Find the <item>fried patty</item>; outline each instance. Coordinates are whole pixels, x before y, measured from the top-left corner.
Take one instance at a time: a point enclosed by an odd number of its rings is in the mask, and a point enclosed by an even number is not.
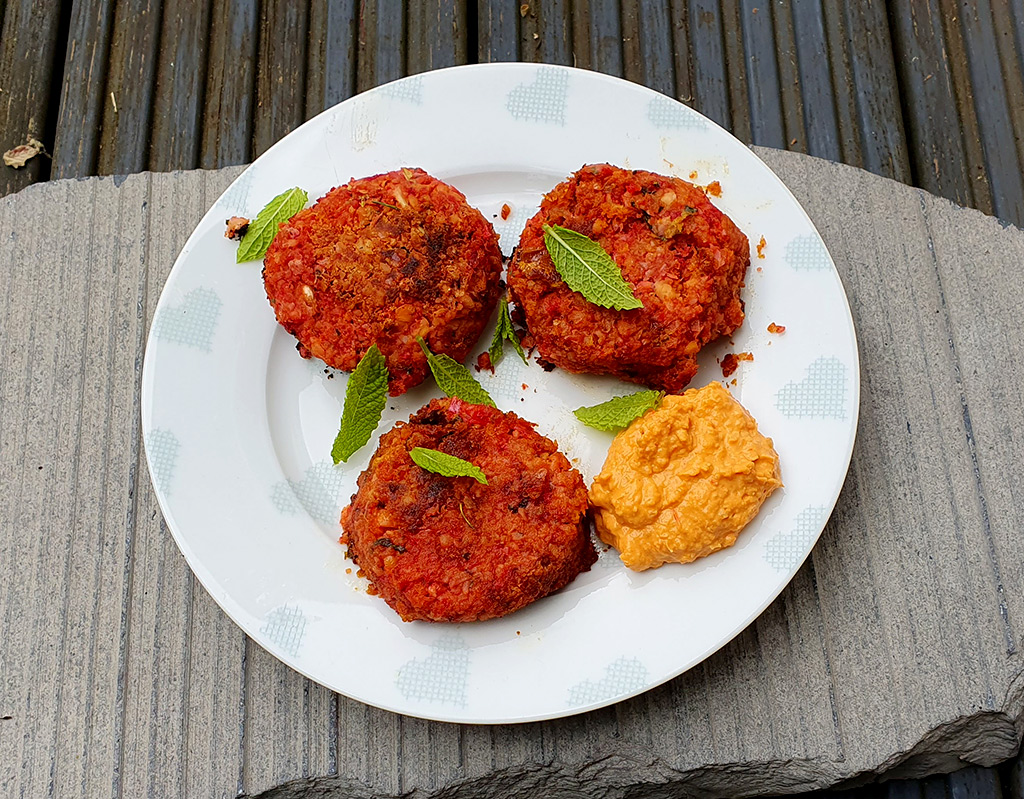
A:
[[[426,359],[415,338],[423,336],[432,351],[462,361],[478,339],[497,302],[502,263],[497,234],[480,212],[468,205],[463,194],[420,169],[403,169],[352,181],[333,190],[282,225],[266,253],[263,274],[266,292],[280,324],[299,339],[299,352],[305,357],[316,356],[334,368],[351,371],[374,342],[384,355],[390,375],[389,392],[396,397],[421,382],[427,374]]]
[[[587,492],[582,478],[552,441],[535,432],[533,425],[514,414],[449,398],[434,400],[384,435],[367,469],[358,477],[358,490],[340,517],[349,555],[369,579],[380,596],[405,620],[462,622],[501,617],[569,584],[580,572],[588,570],[597,558],[589,533]],[[415,446],[435,449],[474,463],[486,473],[487,486],[470,477],[446,477],[426,471],[412,462],[409,453]]]
[[[713,205],[701,189],[681,179],[600,164],[586,166],[544,196],[539,212],[527,223],[508,270],[509,293],[519,309],[543,359],[571,372],[604,373],[673,393],[681,392],[697,371],[696,356],[703,345],[738,328],[744,317],[740,292],[750,260],[749,241],[733,222]],[[622,311],[596,306],[566,286],[545,247],[542,225],[570,228],[599,242],[614,260],[644,308]]]

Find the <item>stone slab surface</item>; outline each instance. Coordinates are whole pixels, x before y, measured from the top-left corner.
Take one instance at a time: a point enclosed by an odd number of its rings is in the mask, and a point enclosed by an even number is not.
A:
[[[1024,468],[1023,282],[1024,232],[938,198],[856,169],[792,153],[757,149],[807,208],[834,255],[851,302],[861,349],[862,392],[858,441],[841,499],[813,555],[773,605],[731,644],[681,677],[634,699],[578,717],[518,726],[460,726],[402,717],[335,695],[278,663],[229,621],[195,580],[165,528],[151,488],[140,441],[139,404],[143,347],[156,300],[179,247],[239,168],[46,183],[0,199],[0,794],[6,796],[358,797],[711,796],[761,795],[952,770],[964,764],[991,765],[1015,755],[1024,729]]]

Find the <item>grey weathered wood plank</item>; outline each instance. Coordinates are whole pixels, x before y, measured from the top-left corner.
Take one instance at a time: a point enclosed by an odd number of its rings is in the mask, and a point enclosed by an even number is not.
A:
[[[1005,44],[1000,48],[1000,42],[1010,31],[1004,29],[997,33],[992,4],[987,0],[980,0],[968,6],[962,6],[949,24],[959,24],[963,34],[986,168],[992,191],[994,213],[1001,218],[1024,225],[1024,161],[1018,157],[1019,137],[1024,131],[1024,110],[1018,107],[1012,110],[1012,101],[1021,102],[1020,75],[1015,83],[1012,100],[1005,80],[1000,55],[1012,49]],[[1009,21],[1009,12],[999,15],[1004,25]]]
[[[387,82],[395,80],[407,74],[405,59],[405,16],[402,0],[360,0],[359,11],[359,32],[356,74],[358,91],[362,92]]]
[[[466,63],[468,40],[467,0],[435,0],[431,2],[420,1],[408,4],[406,40],[407,52],[407,73],[412,74]]]
[[[776,4],[764,4],[756,0],[741,0],[740,5],[741,26],[746,54],[745,65],[749,90],[749,96],[752,136],[752,143],[779,148],[786,148],[786,134],[783,121],[781,88],[776,53],[775,28],[773,20],[773,10]]]
[[[114,0],[90,3],[73,3],[71,10],[68,40],[63,57],[60,104],[56,126],[51,175],[53,179],[95,175],[100,141],[100,123],[102,118],[105,98],[106,61],[109,52],[115,4]]]
[[[519,50],[519,19],[521,15],[520,10],[509,3],[500,0],[477,0],[477,39],[478,45],[476,57],[480,63],[513,61],[518,60]]]
[[[623,0],[621,9],[624,56],[624,76],[628,79],[647,86],[669,96],[675,96],[674,60],[672,46],[671,16],[669,4],[650,0]]]
[[[857,126],[860,132],[862,161],[848,161],[878,174],[908,183],[911,177],[895,67],[885,3],[881,0],[849,0],[843,3],[845,14],[845,31],[839,34],[850,43],[848,54],[857,111]]]
[[[145,169],[148,161],[152,111],[152,96],[156,77],[157,55],[163,0],[126,0],[117,4],[110,47],[102,117],[102,130],[96,171],[102,175],[127,174]]]
[[[16,334],[33,343],[0,350],[0,476],[0,555],[23,566],[0,582],[1,651],[0,732],[0,779],[31,796],[46,792],[52,779],[63,795],[231,795],[271,789],[275,797],[339,793],[356,796],[576,793],[733,795],[805,789],[896,767],[904,776],[1003,759],[1015,751],[1024,704],[1024,655],[1019,644],[1024,598],[1010,588],[1023,580],[1020,534],[1024,502],[1015,455],[1024,445],[1022,412],[1015,401],[1024,367],[1024,341],[1015,315],[1024,297],[1007,265],[1024,259],[1024,232],[866,173],[793,154],[758,150],[790,182],[833,249],[852,302],[862,349],[862,423],[853,466],[839,504],[810,560],[776,602],[744,633],[694,670],[642,696],[581,717],[514,727],[463,727],[408,719],[332,695],[282,666],[242,636],[195,583],[165,529],[138,459],[138,366],[145,326],[178,246],[233,172],[176,174],[47,184],[0,202],[0,239],[19,245],[0,249],[0,341]],[[43,208],[66,211],[72,230],[59,241],[43,235]],[[40,261],[59,263],[57,288],[18,276]],[[82,337],[67,336],[55,318],[86,331]],[[992,351],[1000,352],[1000,370],[986,368]]]
[[[622,29],[618,3],[613,0],[576,0],[572,7],[572,34],[574,66],[598,71],[620,77],[624,77]]]
[[[310,38],[308,52],[306,102],[306,118],[310,117],[350,97],[355,93],[356,43],[357,29],[356,0],[312,0],[310,11]]]
[[[305,118],[306,47],[309,27],[309,10],[307,2],[293,2],[289,0],[270,0],[261,7],[259,46],[256,78],[253,135],[253,154],[258,157],[278,140],[301,124]]]
[[[824,10],[819,2],[790,3],[794,30],[794,54],[798,62],[801,99],[806,142],[805,146],[796,148],[814,155],[831,160],[841,160],[840,134],[836,110],[836,100],[833,77],[829,69]]]
[[[248,162],[252,155],[254,90],[259,32],[258,23],[258,0],[213,0],[210,19],[209,48],[201,134],[200,167],[209,169]]]
[[[45,136],[60,17],[60,6],[55,3],[41,5],[31,0],[9,0],[0,19],[0,153],[23,143],[30,137],[41,141]],[[0,197],[48,176],[50,169],[46,156],[37,156],[20,169],[0,167]],[[43,141],[47,147],[52,149],[52,142]]]
[[[521,19],[520,30],[520,59],[524,61],[559,64],[569,66],[583,66],[577,62],[572,22],[571,5],[569,0],[545,0],[541,2],[529,2],[529,12]]]
[[[203,105],[208,56],[211,3],[201,0],[165,0],[162,15],[160,46],[153,103],[154,107],[150,136],[150,155],[147,167],[155,171],[171,171],[177,169],[190,169],[199,166]]]

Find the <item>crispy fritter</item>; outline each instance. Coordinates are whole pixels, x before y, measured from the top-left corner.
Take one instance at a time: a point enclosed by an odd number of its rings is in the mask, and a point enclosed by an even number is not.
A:
[[[488,321],[499,296],[502,259],[496,233],[480,212],[469,206],[461,192],[419,169],[403,169],[372,177],[356,179],[332,191],[282,225],[266,253],[263,274],[268,298],[281,325],[299,339],[299,352],[305,357],[316,356],[335,368],[351,371],[374,342],[384,355],[390,375],[389,391],[395,397],[423,381],[427,373],[426,359],[415,339],[421,335],[434,353],[444,353],[461,362],[466,357]]]
[[[750,259],[749,241],[730,219],[716,208],[701,189],[681,179],[600,164],[585,167],[547,193],[537,214],[527,223],[508,270],[509,294],[518,305],[543,359],[571,372],[603,373],[670,392],[681,392],[697,371],[696,356],[703,345],[736,329],[744,318],[740,293]],[[558,273],[544,245],[543,224],[573,229],[599,242],[612,257],[644,308],[625,311],[601,308],[569,289]]]
[[[367,469],[358,478],[358,489],[341,518],[349,553],[383,599],[406,621],[421,620],[459,622],[501,617],[565,586],[597,560],[589,532],[587,491],[582,478],[552,441],[536,433],[532,424],[511,413],[447,398],[435,400],[384,435]],[[426,471],[413,463],[409,454],[414,447],[432,448],[469,461],[482,468],[489,482],[486,486],[469,477],[446,477]]]

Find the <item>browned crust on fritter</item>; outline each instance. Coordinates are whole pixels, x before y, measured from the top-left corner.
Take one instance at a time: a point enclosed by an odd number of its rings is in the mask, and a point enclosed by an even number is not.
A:
[[[502,260],[496,233],[484,217],[456,189],[418,169],[404,169],[353,181],[332,191],[282,225],[267,252],[263,274],[267,295],[281,325],[299,339],[299,352],[305,357],[316,356],[335,368],[351,371],[374,342],[384,355],[390,375],[389,392],[396,397],[422,381],[428,372],[425,357],[415,339],[421,335],[434,352],[444,353],[461,362],[469,353],[490,317],[498,297]]]
[[[681,392],[696,372],[696,356],[703,345],[736,329],[744,318],[740,292],[750,260],[749,242],[732,221],[715,207],[701,189],[681,179],[600,164],[585,167],[554,188],[543,200],[539,212],[528,222],[508,270],[509,295],[523,310],[525,321],[542,357],[567,371],[605,373],[670,392]],[[570,289],[559,276],[544,244],[542,227],[545,223],[578,231],[598,241],[616,262],[644,308],[626,311],[601,308]]]
[[[404,620],[473,621],[503,616],[565,586],[596,560],[586,515],[588,504],[585,482],[553,442],[537,433],[532,424],[515,415],[453,399],[436,399],[384,435],[368,467],[358,478],[358,489],[341,518],[349,553],[380,595]],[[436,449],[478,464],[487,476],[488,486],[468,477],[447,478],[416,467],[408,454],[415,446]]]

